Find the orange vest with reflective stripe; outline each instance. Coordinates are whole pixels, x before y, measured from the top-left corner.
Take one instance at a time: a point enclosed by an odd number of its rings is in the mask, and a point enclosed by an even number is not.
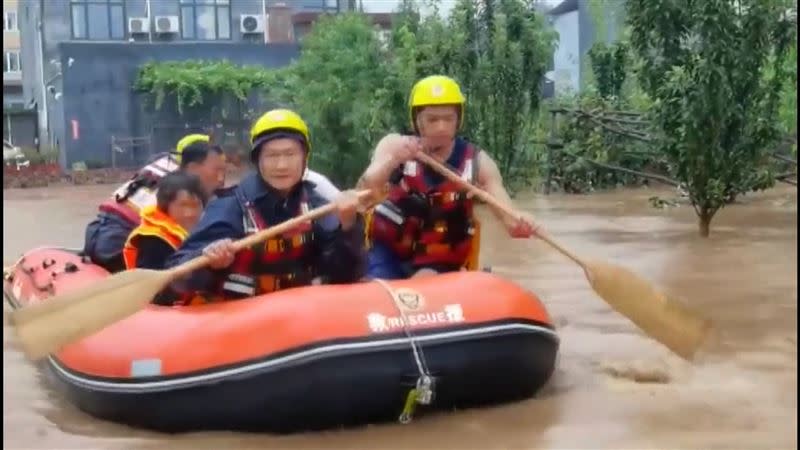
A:
[[[376,206],[367,231],[369,242],[382,242],[393,250],[398,258],[410,261],[414,267],[441,264],[463,267],[467,264],[473,251],[476,220],[473,213],[473,200],[466,195],[460,185],[445,178],[435,185],[430,184],[425,176],[426,166],[415,161],[409,161],[400,166],[397,179],[392,182],[386,200]],[[457,156],[453,170],[471,184],[478,175],[477,162],[479,150],[469,142],[459,138],[456,142],[454,152]]]
[[[188,236],[188,232],[170,217],[155,206],[155,204],[142,209],[141,216],[141,223],[129,236],[123,248],[123,258],[127,269],[135,268],[138,255],[137,238],[141,236],[154,236],[160,238],[168,244],[174,249],[177,249]]]

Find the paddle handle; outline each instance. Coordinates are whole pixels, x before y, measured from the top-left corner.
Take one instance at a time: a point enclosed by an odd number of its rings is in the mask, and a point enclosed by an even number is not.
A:
[[[311,210],[297,217],[252,234],[234,242],[233,245],[237,252],[273,237],[287,232],[295,228],[305,222],[316,219],[332,212],[338,207],[333,203],[329,203],[325,205]],[[207,256],[201,255],[178,266],[170,270],[170,279],[175,280],[207,265],[210,261]],[[355,192],[358,199],[362,199],[370,194],[371,190],[363,190]]]
[[[502,211],[512,217],[517,217],[517,214],[508,206],[500,202],[493,196],[484,190],[477,187],[460,177],[447,167],[429,155],[421,152],[417,154],[416,158],[428,165],[450,180],[460,185],[482,199],[486,202]],[[585,263],[574,254],[556,242],[550,237],[542,232],[536,232],[537,236],[542,240],[567,257],[585,269],[586,269]]]

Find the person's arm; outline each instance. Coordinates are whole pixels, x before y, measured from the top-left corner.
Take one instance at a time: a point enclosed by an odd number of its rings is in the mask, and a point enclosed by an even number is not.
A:
[[[215,199],[209,203],[200,221],[193,231],[178,249],[167,261],[166,268],[174,267],[203,254],[203,250],[211,243],[224,239],[239,239],[244,237],[244,227],[242,221],[242,212],[234,196]],[[195,271],[184,279],[176,281],[172,286],[177,292],[196,291],[202,291],[210,289],[217,271],[207,268]]]
[[[493,159],[484,151],[478,152],[478,186],[485,190],[502,204],[506,206],[512,210],[516,210],[512,200],[504,185],[503,178],[497,165]],[[510,235],[517,237],[527,237],[533,235],[538,227],[534,221],[533,217],[527,213],[518,212],[517,217],[511,217],[499,208],[489,204],[489,207],[493,213],[505,226]]]
[[[348,230],[342,230],[338,223],[335,229],[331,230],[328,225],[324,227],[318,225],[315,234],[317,246],[315,262],[318,269],[318,273],[326,283],[336,284],[353,283],[361,279],[366,274],[366,266],[364,246],[364,228],[363,221],[359,219],[355,225]]]
[[[164,269],[167,260],[174,252],[173,248],[165,241],[159,237],[144,235],[135,238],[138,250],[136,262],[136,267],[145,269],[160,270]]]
[[[312,263],[316,269],[317,275],[321,277],[323,282],[336,284],[351,283],[358,281],[365,275],[366,267],[364,244],[364,222],[361,214],[349,215],[348,224],[343,224],[337,213],[331,213],[313,223],[315,237]],[[336,203],[345,203],[352,202],[351,191],[347,191]],[[317,199],[311,204],[315,208],[321,206],[329,202],[325,199]],[[354,213],[355,204],[351,203],[351,208],[346,208]]]
[[[375,148],[371,162],[360,178],[357,185],[357,189],[369,189],[375,192],[383,192],[386,185],[389,181],[394,170],[403,163],[413,158],[414,156],[421,148],[418,140],[412,137],[404,136],[397,134],[389,134],[382,139]]]

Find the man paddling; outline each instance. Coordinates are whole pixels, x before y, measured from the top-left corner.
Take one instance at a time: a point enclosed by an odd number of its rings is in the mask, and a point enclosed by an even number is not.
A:
[[[457,185],[415,160],[415,156],[424,149],[435,159],[448,165],[466,180],[486,190],[505,205],[513,206],[497,165],[488,154],[457,134],[464,121],[465,99],[457,82],[445,76],[431,76],[418,81],[411,91],[409,105],[413,135],[389,134],[378,143],[371,162],[359,181],[359,186],[380,191],[389,184],[388,198],[375,208],[367,231],[368,245],[368,277],[395,279],[477,268],[477,223],[473,210],[473,200]],[[501,220],[512,237],[525,238],[535,235],[537,225],[528,213],[518,213],[516,218],[512,218],[492,206],[492,211]]]

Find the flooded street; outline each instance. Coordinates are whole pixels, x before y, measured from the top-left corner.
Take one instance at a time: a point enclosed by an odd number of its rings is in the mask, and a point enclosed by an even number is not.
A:
[[[520,196],[515,202],[536,215],[553,237],[580,255],[606,259],[633,269],[675,296],[685,298],[715,322],[717,332],[696,365],[687,364],[650,339],[593,294],[580,268],[541,242],[511,241],[487,215],[481,264],[537,293],[552,313],[562,339],[558,370],[538,398],[499,407],[425,416],[408,425],[390,424],[327,433],[280,436],[226,433],[196,433],[173,436],[142,431],[93,419],[60,399],[14,347],[12,331],[4,324],[4,449],[79,449],[364,448],[599,449],[791,449],[797,446],[797,188],[781,186],[765,193],[748,195],[716,215],[709,240],[699,239],[694,212],[689,205],[661,210],[649,207],[648,198],[657,194],[670,199],[675,192],[639,189],[583,196]],[[3,194],[3,265],[13,263],[23,251],[44,244],[81,247],[85,225],[93,217],[97,203],[112,190],[113,186],[85,186],[53,189],[6,190]]]

